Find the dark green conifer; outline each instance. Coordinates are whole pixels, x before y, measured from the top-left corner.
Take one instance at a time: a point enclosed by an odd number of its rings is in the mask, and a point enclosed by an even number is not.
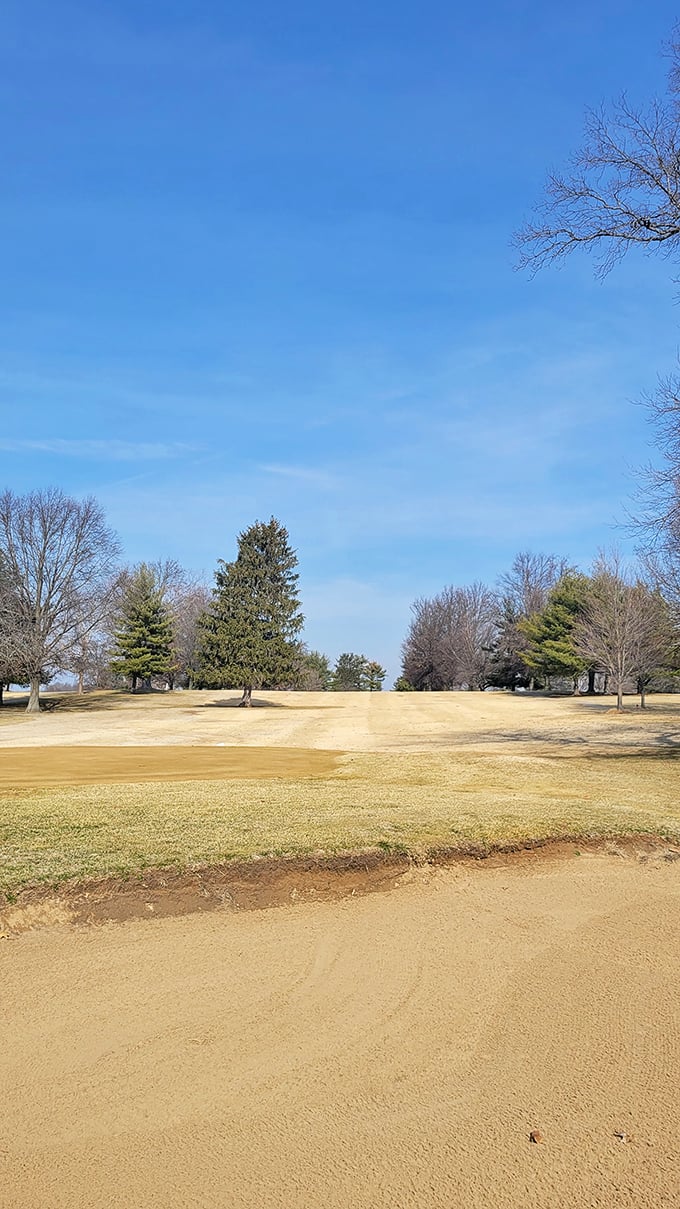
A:
[[[171,670],[173,633],[170,613],[163,601],[162,589],[158,585],[152,568],[143,562],[131,575],[125,587],[121,607],[120,623],[114,635],[115,644],[111,667],[115,673],[130,678],[132,691],[136,692],[139,680],[149,687],[153,676],[168,676]]]
[[[251,705],[253,687],[277,688],[288,686],[297,676],[300,658],[298,637],[303,625],[298,592],[297,555],[290,545],[288,531],[273,516],[268,523],[257,522],[239,535],[237,559],[229,564],[220,560],[215,576],[212,608],[202,616],[199,628],[198,663],[195,682],[208,687],[239,687],[243,690],[242,706]]]
[[[568,571],[550,592],[546,606],[541,612],[519,622],[517,627],[528,640],[528,648],[523,656],[528,666],[536,671],[543,680],[549,681],[551,677],[572,678],[575,688],[580,674],[588,669],[588,663],[579,651],[575,639],[575,626],[585,610],[589,587],[589,579],[582,574]]]

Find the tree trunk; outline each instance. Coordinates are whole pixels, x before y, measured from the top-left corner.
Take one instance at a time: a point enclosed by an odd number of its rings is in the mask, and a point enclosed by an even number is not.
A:
[[[39,677],[32,677],[30,681],[30,685],[29,700],[27,706],[27,712],[39,712],[40,708],[39,695],[40,681]]]
[[[587,695],[595,695],[595,680],[596,672],[594,668],[588,668],[588,680]]]
[[[4,685],[1,681],[0,684],[0,706],[1,708],[3,704],[4,692]]]
[[[138,678],[136,673],[131,674],[131,690],[133,694],[136,693],[137,687],[137,680]]]
[[[620,681],[617,687],[617,711],[622,712],[623,710],[623,685]]]
[[[84,679],[82,671],[78,673],[77,694],[83,694],[84,690]]]
[[[642,710],[646,710],[646,686],[645,681],[641,679],[638,684],[638,689],[640,697],[640,707]]]
[[[243,690],[243,694],[241,702],[239,703],[240,707],[251,707],[252,703],[252,686],[244,686]]]
[[[529,692],[534,692],[535,688],[535,678],[532,676],[530,679],[528,689],[529,687]]]

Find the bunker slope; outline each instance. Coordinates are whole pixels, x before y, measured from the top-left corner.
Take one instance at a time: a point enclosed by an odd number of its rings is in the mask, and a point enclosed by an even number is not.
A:
[[[411,871],[390,893],[245,913],[229,912],[89,927],[53,927],[0,942],[0,976],[4,1043],[0,1050],[4,1124],[0,1144],[0,1206],[15,1209],[83,1207],[326,1209],[554,1209],[557,1205],[636,1209],[678,1209],[679,1138],[680,866],[664,856],[582,855],[530,864]],[[539,1128],[545,1141],[531,1145],[530,1130]]]

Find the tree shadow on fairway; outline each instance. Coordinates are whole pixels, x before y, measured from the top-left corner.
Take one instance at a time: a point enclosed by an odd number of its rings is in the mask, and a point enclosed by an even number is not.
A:
[[[284,709],[307,708],[303,706],[286,705],[284,702],[260,700],[253,697],[249,706],[243,708],[248,709]],[[216,700],[200,703],[199,708],[242,708],[242,697],[239,696],[222,700]]]
[[[45,694],[41,692],[40,697],[40,712],[47,713],[114,709],[117,703],[113,694],[82,695],[66,693],[62,694]],[[0,710],[0,718],[6,713],[17,713],[25,712],[28,701],[28,692],[23,693],[13,693],[9,698],[6,694]]]

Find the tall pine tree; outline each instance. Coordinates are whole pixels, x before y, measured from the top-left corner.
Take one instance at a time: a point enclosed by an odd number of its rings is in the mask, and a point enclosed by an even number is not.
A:
[[[163,600],[162,588],[158,583],[152,567],[143,563],[135,569],[125,586],[121,607],[120,623],[114,635],[115,644],[111,666],[111,670],[130,679],[133,693],[137,690],[137,685],[140,680],[149,688],[153,675],[168,677],[171,671],[173,631],[170,613]]]
[[[290,545],[288,532],[273,516],[268,523],[257,522],[239,535],[237,559],[229,564],[220,560],[215,576],[212,608],[201,618],[196,683],[211,687],[240,687],[243,692],[241,705],[250,706],[254,687],[276,688],[285,686],[297,673],[299,662],[299,645],[296,640],[303,626],[298,590],[297,555]]]

